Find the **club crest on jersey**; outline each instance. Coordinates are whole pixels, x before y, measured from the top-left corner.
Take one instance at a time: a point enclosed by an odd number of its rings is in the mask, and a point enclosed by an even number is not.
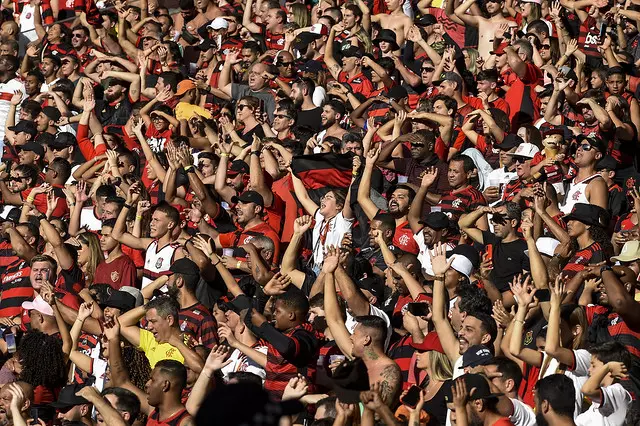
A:
[[[161,256],[156,262],[155,266],[158,270],[159,269],[162,267],[163,262],[163,258]]]
[[[453,208],[459,208],[461,206],[462,202],[462,200],[458,198],[454,200],[451,205],[452,205]]]
[[[112,283],[113,282],[118,282],[120,277],[118,272],[116,271],[112,271],[110,276],[111,276]]]

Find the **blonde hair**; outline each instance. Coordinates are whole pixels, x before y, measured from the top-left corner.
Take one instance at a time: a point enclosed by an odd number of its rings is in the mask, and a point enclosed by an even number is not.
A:
[[[450,380],[453,376],[453,368],[450,359],[446,355],[436,351],[430,351],[429,356],[430,378],[434,380],[441,381]]]
[[[302,4],[298,3],[294,3],[291,7],[291,12],[293,15],[293,20],[300,28],[304,28],[310,26],[310,15],[308,10],[306,6]]]
[[[467,52],[467,53],[469,57],[469,61],[470,63],[468,67],[468,71],[472,73],[474,75],[479,71],[477,68],[477,62],[476,62],[479,55],[479,51],[477,49],[471,48],[465,48],[464,47],[463,52]]]
[[[89,285],[94,283],[95,274],[98,264],[104,261],[104,255],[101,248],[99,238],[93,233],[89,232],[85,232],[78,235],[78,239],[80,243],[88,248],[90,252],[89,260],[83,267],[87,283]]]

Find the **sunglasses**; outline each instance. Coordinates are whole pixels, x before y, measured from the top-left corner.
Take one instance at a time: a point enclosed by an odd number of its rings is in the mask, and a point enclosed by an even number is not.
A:
[[[514,155],[513,159],[516,164],[520,163],[524,164],[526,161],[530,160],[530,158],[524,157],[515,157]]]
[[[72,34],[72,38],[80,38],[84,37],[84,34]]]
[[[6,179],[9,181],[20,181],[24,179],[26,178],[21,176],[13,177],[15,176],[10,176]]]
[[[241,104],[237,105],[237,111],[241,111],[245,108],[251,108],[248,105]]]
[[[587,144],[581,144],[577,147],[587,152],[589,151],[594,148],[591,145]]]
[[[421,68],[421,71],[424,72],[431,72],[435,71],[435,68],[429,67],[425,67]]]
[[[278,66],[282,67],[286,67],[294,65],[293,64],[293,62],[280,62],[279,61]]]
[[[546,45],[542,45],[540,50],[550,50],[550,45],[544,44]]]
[[[274,118],[289,119],[290,119],[292,118],[288,116],[283,114],[274,114]]]
[[[424,144],[416,143],[410,143],[411,147],[419,148],[423,148],[425,146]]]

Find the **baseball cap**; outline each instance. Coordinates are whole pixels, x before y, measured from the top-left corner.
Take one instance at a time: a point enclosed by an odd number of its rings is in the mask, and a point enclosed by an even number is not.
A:
[[[33,137],[38,133],[36,124],[32,121],[26,120],[21,120],[15,125],[7,128],[16,133],[23,132],[29,134]]]
[[[441,212],[432,212],[427,215],[425,219],[420,221],[419,223],[424,225],[431,229],[436,230],[446,229],[450,227],[450,222],[449,218],[445,213]]]
[[[598,151],[603,154],[606,154],[607,149],[607,145],[602,138],[595,136],[590,136],[580,135],[576,138],[579,144],[585,142],[589,144]]]
[[[22,308],[28,311],[35,310],[45,315],[54,316],[54,313],[52,307],[39,295],[34,298],[34,301],[26,301],[22,303]]]
[[[362,359],[357,358],[353,360],[344,362],[339,365],[331,375],[334,390],[338,399],[344,403],[357,403],[360,399],[360,392],[370,390],[369,378],[366,365]]]
[[[493,355],[487,347],[483,345],[474,345],[469,347],[462,356],[462,365],[458,368],[473,367],[481,365],[485,365],[493,359]]]
[[[478,250],[471,245],[467,244],[461,244],[457,246],[451,251],[446,254],[449,255],[460,255],[468,259],[471,264],[472,268],[477,269],[480,265],[480,256]]]
[[[56,135],[54,140],[48,143],[48,146],[52,149],[62,149],[76,145],[76,137],[72,134],[68,132],[61,132]]]
[[[297,36],[293,42],[293,48],[300,51],[304,50],[308,44],[322,37],[320,34],[311,32],[302,32]]]
[[[471,400],[494,398],[504,395],[501,393],[492,393],[490,386],[486,377],[480,374],[465,374],[457,378],[464,380],[467,389],[471,394],[467,397]],[[449,403],[453,402],[453,387],[457,379],[445,381],[444,386],[443,384],[445,402]],[[475,390],[471,392],[474,388]]]
[[[611,258],[611,260],[619,262],[631,262],[640,259],[640,241],[634,240],[625,242],[619,255]]]
[[[524,143],[525,143],[523,139],[519,136],[515,134],[507,134],[503,139],[502,143],[497,143],[493,145],[501,150],[507,151]]]
[[[42,112],[51,120],[55,122],[56,122],[61,118],[61,114],[59,110],[55,107],[47,106],[42,109]]]
[[[102,308],[106,307],[110,307],[120,309],[122,313],[126,312],[132,309],[136,306],[136,298],[132,295],[125,291],[118,290],[112,293],[108,300],[104,303],[100,305]]]
[[[242,160],[234,160],[229,167],[227,173],[228,177],[234,177],[239,174],[242,173],[246,174],[250,172],[250,169],[248,164]]]
[[[353,57],[360,59],[364,56],[364,52],[358,47],[354,46],[350,46],[350,47],[341,51],[341,53],[342,57],[346,58]]]
[[[547,256],[554,257],[555,250],[560,243],[557,239],[549,237],[541,237],[536,240],[536,247],[539,253]],[[523,252],[528,256],[528,249]]]
[[[260,206],[264,207],[264,201],[262,196],[258,192],[249,190],[251,191],[246,191],[239,196],[232,197],[231,201],[236,204],[240,202],[245,203],[254,203]]]
[[[430,14],[426,14],[415,21],[415,25],[421,27],[433,25],[437,23],[437,19],[434,15]]]
[[[538,147],[533,144],[529,143],[521,143],[518,147],[514,153],[507,154],[512,156],[517,157],[533,158],[539,151]]]
[[[196,263],[191,260],[187,258],[183,258],[173,262],[169,270],[172,274],[189,275],[195,275],[200,276],[200,271]]]
[[[407,89],[400,85],[396,85],[389,89],[387,93],[388,97],[393,100],[398,101],[409,96],[408,95]]]
[[[84,398],[76,395],[77,392],[85,386],[77,384],[72,384],[64,387],[59,393],[58,400],[50,404],[53,407],[57,409],[63,409],[79,405],[86,404],[90,403]]]
[[[490,54],[495,55],[501,55],[505,53],[505,50],[508,45],[509,47],[509,44],[505,42],[502,42],[495,51],[491,51]]]
[[[603,157],[596,163],[596,170],[599,171],[604,170],[613,171],[617,169],[617,162],[612,156],[608,155]]]
[[[20,150],[33,152],[41,157],[43,157],[45,153],[44,147],[38,143],[33,141],[30,141],[25,144],[18,147],[19,149]]]
[[[143,306],[144,302],[144,298],[140,290],[134,287],[130,286],[123,286],[118,290],[120,291],[128,293],[134,297],[135,299],[135,307]]]
[[[227,29],[229,25],[227,20],[226,20],[222,17],[217,17],[207,25],[207,28],[210,29],[214,30]]]
[[[329,31],[329,29],[326,25],[318,23],[311,25],[311,32],[314,33],[322,35],[320,36],[328,35]]]
[[[176,96],[180,96],[193,89],[196,89],[195,83],[192,81],[188,79],[179,82],[177,86],[176,92]]]
[[[309,60],[300,66],[299,69],[300,72],[308,72],[315,73],[320,72],[323,68],[322,63],[318,61],[314,60]]]
[[[439,86],[442,82],[447,81],[451,81],[457,83],[459,89],[462,90],[463,81],[461,76],[458,74],[454,72],[445,72],[443,73],[442,73],[439,80],[433,83],[434,85],[435,86]]]
[[[438,336],[437,332],[433,331],[426,334],[422,343],[417,343],[412,339],[410,342],[411,346],[417,350],[422,352],[431,351],[435,351],[440,353],[444,353],[444,351]]]
[[[576,203],[573,208],[573,209],[569,215],[563,217],[564,221],[575,220],[588,225],[603,227],[607,226],[610,218],[608,212],[600,206],[583,203]]]

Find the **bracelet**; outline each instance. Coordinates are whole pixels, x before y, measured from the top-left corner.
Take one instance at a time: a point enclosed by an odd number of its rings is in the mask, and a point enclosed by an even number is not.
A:
[[[134,208],[132,206],[125,202],[123,205],[124,208],[130,209]]]
[[[76,204],[77,203],[72,203],[74,202],[68,204],[71,206],[75,206]]]
[[[31,196],[28,196],[26,200],[26,202],[31,204],[32,203],[33,203],[35,198]]]
[[[240,269],[242,262],[240,261],[238,261],[236,265],[236,269]]]
[[[222,152],[221,154],[220,152],[220,157],[229,157],[229,154],[227,153]]]
[[[445,279],[445,275],[443,274],[444,275],[439,275],[435,276],[435,280],[440,281],[444,281]]]
[[[352,172],[352,176],[356,177],[356,175],[357,177],[359,173],[357,172]]]
[[[523,324],[524,326],[525,322],[522,320],[515,319],[514,322]]]
[[[184,167],[183,170],[188,173],[188,172],[194,168],[194,166],[192,165],[191,165]]]
[[[259,151],[251,151],[251,155],[255,155],[260,156],[261,154],[261,152]]]
[[[221,262],[220,259],[218,262],[213,264],[214,266],[218,266]]]
[[[140,215],[136,215],[136,220],[142,220],[143,218],[144,217]]]

